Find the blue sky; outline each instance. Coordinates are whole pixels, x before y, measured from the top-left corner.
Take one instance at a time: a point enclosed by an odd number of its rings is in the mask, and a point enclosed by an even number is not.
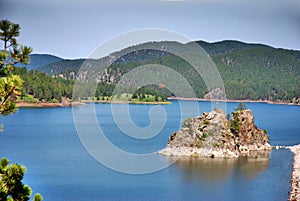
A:
[[[20,43],[25,44],[34,48],[34,53],[46,53],[55,55],[65,58],[81,58],[86,57],[101,44],[117,35],[133,30],[148,28],[159,28],[174,31],[184,35],[192,40],[202,40],[211,42],[230,39],[253,43],[263,43],[274,47],[300,50],[300,0],[254,0],[250,1],[240,0],[109,0],[0,0],[0,19],[8,19],[20,24],[22,28],[20,39]]]

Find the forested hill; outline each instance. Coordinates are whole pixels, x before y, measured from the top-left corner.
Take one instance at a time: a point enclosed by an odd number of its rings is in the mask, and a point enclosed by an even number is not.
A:
[[[78,70],[85,60],[86,59],[75,59],[73,60],[67,59],[59,61],[50,63],[39,68],[36,69],[43,72],[44,72],[50,75],[57,75],[57,74],[69,72],[76,71]]]
[[[214,56],[212,57],[217,66],[224,81],[227,97],[234,99],[251,99],[256,100],[261,99],[274,101],[275,100],[289,101],[300,97],[300,51],[292,51],[280,49],[266,48],[254,48],[237,52]]]
[[[63,59],[52,55],[46,54],[31,54],[30,57],[30,64],[25,67],[29,70],[30,70],[39,68],[52,63],[62,61]],[[20,64],[16,66],[18,67],[22,67],[25,66]]]
[[[260,44],[250,44],[238,41],[230,40],[226,40],[224,41],[210,43],[203,41],[195,41],[211,56],[212,56],[220,54],[224,54],[233,52],[237,52],[248,49],[257,48],[273,48],[271,47],[266,45]]]
[[[214,43],[210,43],[202,41],[195,41],[205,49],[215,63],[220,73],[225,85],[227,98],[232,99],[275,100],[291,102],[298,102],[300,95],[300,51],[278,49],[262,44],[249,44],[237,41],[223,41]],[[105,67],[105,63],[107,63],[108,57],[97,60],[88,60],[88,65],[92,67],[100,66],[106,69],[96,81],[104,83],[114,84],[119,81],[122,75],[136,67],[145,64],[152,64],[154,63],[169,66],[186,78],[199,98],[203,98],[208,92],[202,79],[189,64],[176,56],[163,51],[163,47],[174,42],[156,42],[162,48],[158,50],[145,49],[147,50],[130,51],[136,47],[130,47],[118,52],[113,53],[109,56],[123,55],[123,53],[130,52],[122,57],[109,67]],[[38,69],[52,76],[54,75],[68,79],[77,79],[83,76],[76,73],[84,61],[81,58],[76,60],[64,60],[49,64]],[[142,43],[139,47],[144,47]],[[163,94],[167,96],[172,94]]]

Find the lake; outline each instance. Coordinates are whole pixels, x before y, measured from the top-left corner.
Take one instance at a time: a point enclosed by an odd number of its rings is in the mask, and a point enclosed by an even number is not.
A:
[[[292,169],[293,155],[289,150],[281,149],[272,151],[269,159],[241,158],[237,160],[223,159],[206,159],[182,158],[171,166],[160,171],[146,174],[126,174],[111,169],[101,164],[90,155],[82,144],[76,130],[73,118],[72,108],[22,108],[17,113],[0,118],[0,122],[4,125],[4,130],[0,135],[0,157],[6,157],[12,162],[22,163],[28,169],[23,182],[27,184],[35,191],[41,193],[45,200],[132,200],[214,200],[219,201],[246,200],[287,200],[290,189],[290,180]],[[195,111],[188,109],[181,115],[179,101],[173,101],[170,105],[155,106],[151,105],[129,105],[130,117],[135,124],[141,127],[146,127],[154,120],[149,118],[149,112],[154,111],[153,117],[160,122],[160,118],[167,117],[162,129],[153,137],[149,139],[136,139],[126,135],[116,124],[112,114],[117,115],[121,123],[129,118],[117,109],[122,105],[115,105],[116,112],[112,113],[111,104],[91,104],[73,109],[78,110],[85,107],[94,107],[99,124],[108,140],[119,148],[130,153],[143,154],[157,151],[165,147],[169,137],[172,133],[180,128],[182,117],[192,117]],[[247,103],[248,108],[252,110],[255,116],[255,124],[262,129],[267,129],[272,145],[291,145],[300,144],[300,126],[299,122],[300,106],[276,105],[261,103]],[[200,112],[211,111],[211,102],[198,101]],[[227,113],[232,111],[238,103],[226,103]],[[154,108],[164,109],[164,115],[156,115]],[[134,127],[126,126],[127,132],[134,131]],[[167,161],[171,159],[158,155],[159,159]],[[191,102],[185,101],[184,103],[188,108]]]

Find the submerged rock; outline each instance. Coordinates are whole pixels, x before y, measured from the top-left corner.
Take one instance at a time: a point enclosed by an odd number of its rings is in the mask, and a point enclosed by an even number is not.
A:
[[[170,155],[208,157],[214,157],[221,158],[225,157],[230,158],[235,158],[241,156],[248,156],[259,157],[268,153],[271,148],[269,141],[269,137],[266,132],[266,130],[259,129],[254,123],[254,117],[250,109],[249,109],[235,111],[231,119],[227,120],[223,111],[219,110],[215,110],[211,112],[206,112],[201,116],[187,119],[183,122],[181,130],[174,133],[170,136],[166,148],[157,153],[164,155]]]

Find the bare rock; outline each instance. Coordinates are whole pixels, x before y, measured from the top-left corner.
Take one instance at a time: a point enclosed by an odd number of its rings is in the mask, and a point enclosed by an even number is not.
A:
[[[201,116],[187,119],[183,122],[181,130],[178,131],[172,134],[169,138],[168,144],[166,148],[158,152],[163,155],[182,155],[189,156],[210,157],[214,157],[218,158],[223,157],[234,158],[243,155],[259,157],[260,154],[255,154],[254,151],[260,151],[271,150],[271,146],[269,144],[269,137],[265,130],[260,130],[254,123],[254,117],[251,110],[242,110],[235,112],[230,120],[227,120],[223,111],[219,110],[215,110],[211,112],[206,112]]]
[[[224,92],[223,90],[219,88],[216,88],[212,90],[208,93],[204,95],[204,99],[211,99],[209,100],[215,99],[222,100],[226,97]]]

